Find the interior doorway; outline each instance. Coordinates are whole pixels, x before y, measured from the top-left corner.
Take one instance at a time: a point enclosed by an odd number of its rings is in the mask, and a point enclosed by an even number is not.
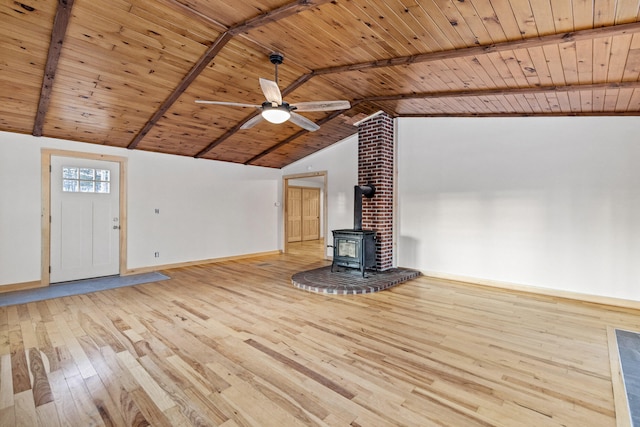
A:
[[[283,185],[284,208],[283,212],[284,226],[284,253],[290,252],[290,245],[299,245],[308,242],[318,249],[318,255],[326,259],[327,255],[325,243],[327,239],[327,214],[328,210],[327,199],[327,171],[315,172],[283,176]]]

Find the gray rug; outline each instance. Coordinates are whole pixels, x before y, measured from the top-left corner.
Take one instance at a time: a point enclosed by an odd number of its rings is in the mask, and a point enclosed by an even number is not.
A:
[[[632,424],[633,427],[640,427],[640,333],[616,329],[616,336],[619,352],[622,373]]]
[[[145,273],[127,276],[112,276],[53,284],[47,287],[35,289],[11,292],[0,294],[0,307],[37,301],[67,296],[83,294],[99,291],[165,280],[170,277],[158,272]]]

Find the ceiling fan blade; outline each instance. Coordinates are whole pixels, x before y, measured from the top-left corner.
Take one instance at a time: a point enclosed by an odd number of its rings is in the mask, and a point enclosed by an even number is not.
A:
[[[289,120],[293,123],[311,132],[318,130],[320,128],[317,124],[303,116],[300,115],[294,112],[291,112],[291,116]]]
[[[240,127],[240,129],[247,129],[251,128],[260,122],[264,120],[263,115],[259,114],[249,120]]]
[[[231,102],[217,101],[199,100],[195,100],[196,103],[209,104],[227,106],[237,107],[252,108],[260,108],[261,106],[262,105],[248,104]]]
[[[297,111],[303,112],[324,111],[341,110],[345,110],[351,108],[349,101],[343,100],[336,100],[334,101],[318,101],[304,102],[298,103],[291,105]]]
[[[282,96],[280,91],[276,82],[263,78],[259,78],[260,85],[263,92],[267,101],[271,102],[275,102],[278,106],[282,104]]]

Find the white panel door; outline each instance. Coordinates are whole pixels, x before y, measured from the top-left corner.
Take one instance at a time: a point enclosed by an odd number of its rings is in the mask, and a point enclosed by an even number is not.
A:
[[[119,247],[120,233],[119,210],[119,163],[78,158],[51,156],[51,215],[50,282],[53,283],[113,275],[119,274]]]

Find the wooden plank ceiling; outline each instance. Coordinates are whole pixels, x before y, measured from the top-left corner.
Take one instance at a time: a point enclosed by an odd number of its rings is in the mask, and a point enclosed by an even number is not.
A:
[[[381,110],[398,117],[425,116],[639,115],[640,111],[640,0],[309,0],[305,1],[147,0],[0,0],[0,130],[193,157],[280,168],[357,132],[353,122]],[[346,99],[353,107],[345,111],[300,113],[322,126],[317,132],[307,132],[289,122],[279,125],[263,122],[248,130],[239,129],[258,110],[194,103],[196,99],[261,104],[264,100],[257,78],[274,79],[274,66],[268,61],[270,52],[282,52],[286,58],[279,68],[279,85],[287,102]]]

